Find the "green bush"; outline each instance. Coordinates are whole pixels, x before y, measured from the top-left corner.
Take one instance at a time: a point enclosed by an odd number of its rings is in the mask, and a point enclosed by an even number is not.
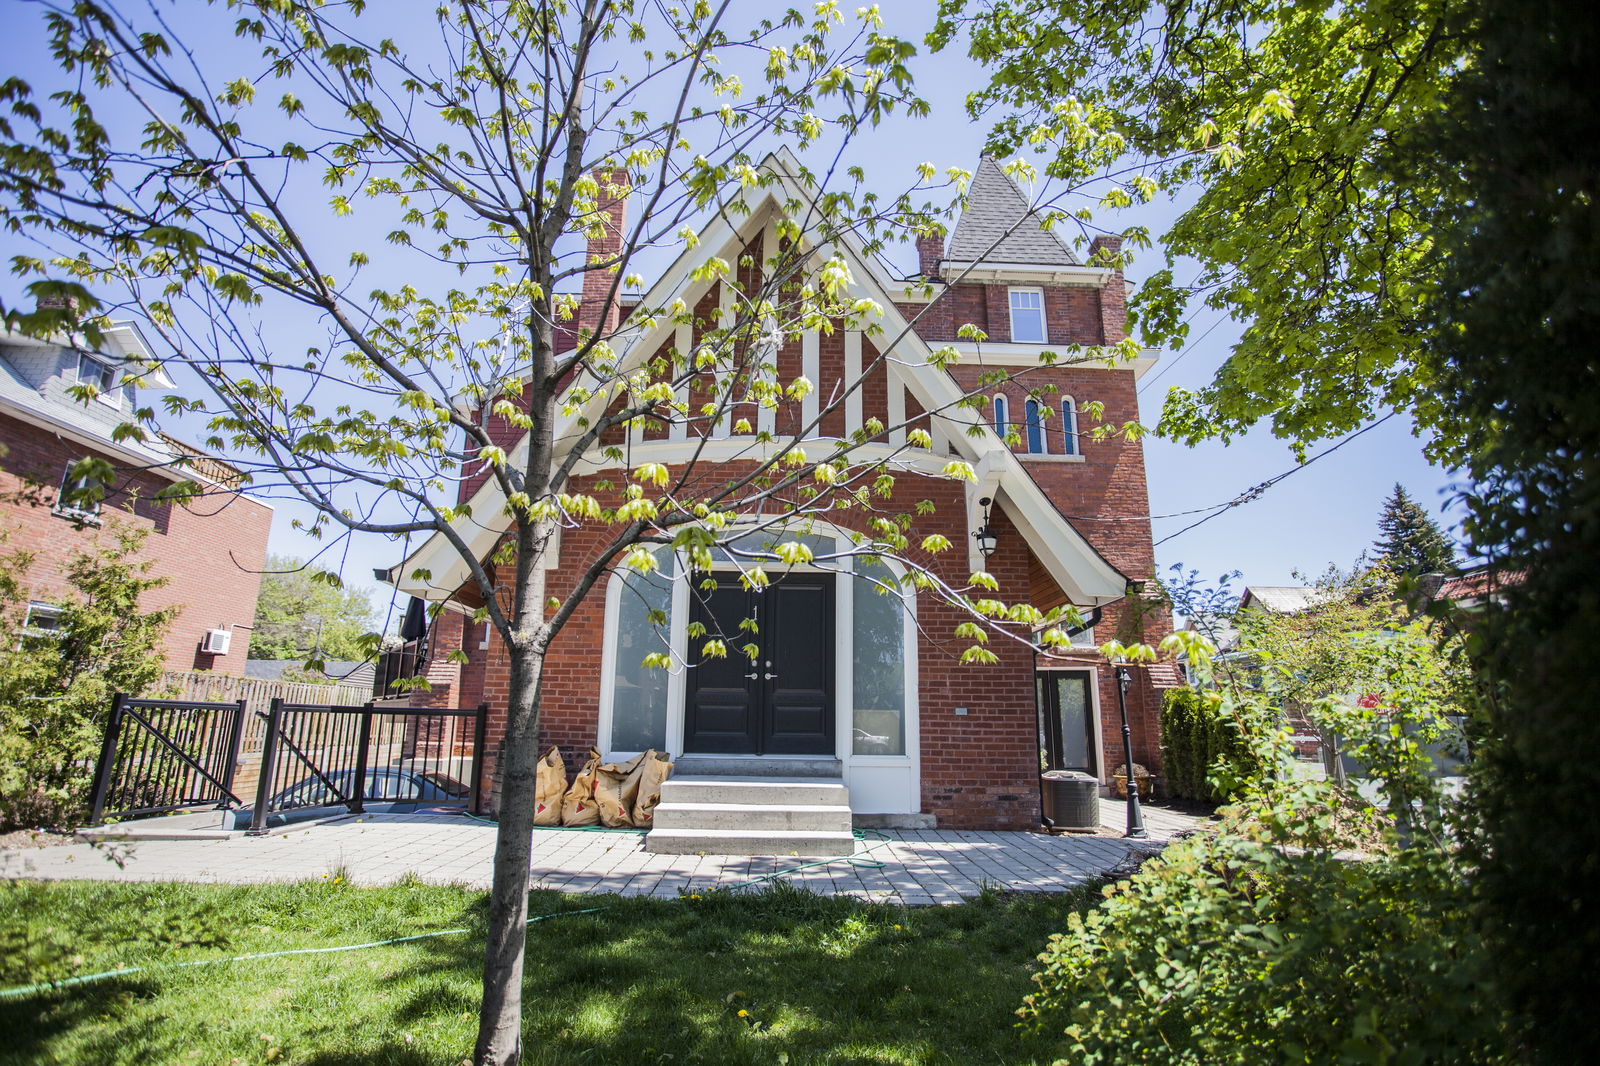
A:
[[[83,815],[114,692],[141,695],[158,683],[163,669],[159,646],[177,608],[152,610],[140,605],[143,594],[166,583],[166,579],[148,576],[149,563],[136,560],[146,535],[143,530],[120,526],[106,531],[97,545],[70,557],[65,571],[73,593],[61,606],[59,631],[53,635],[33,634],[22,629],[27,600],[22,579],[34,561],[31,553],[16,550],[0,556],[0,831],[20,826],[73,826]]]
[[[1233,771],[1226,776],[1236,780],[1249,757],[1248,744],[1237,723],[1223,712],[1221,702],[1191,688],[1167,690],[1162,706],[1160,729],[1165,790],[1171,797],[1213,803],[1229,799],[1233,789],[1220,787],[1213,772],[1220,760]]]
[[[1470,925],[1465,884],[1438,852],[1409,851],[1368,861],[1352,861],[1324,848],[1292,848],[1230,834],[1196,836],[1170,847],[1128,881],[1110,886],[1100,907],[1068,919],[1067,931],[1051,937],[1035,979],[1039,987],[1019,1012],[1025,1026],[1060,1039],[1059,1058],[1075,1063],[1499,1063],[1504,1023],[1487,991],[1485,956]]]

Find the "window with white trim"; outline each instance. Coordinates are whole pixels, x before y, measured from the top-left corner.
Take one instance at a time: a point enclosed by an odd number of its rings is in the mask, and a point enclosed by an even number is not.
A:
[[[1063,455],[1076,455],[1080,454],[1076,408],[1075,401],[1069,397],[1062,401],[1062,419]]]
[[[1042,288],[1010,288],[1009,299],[1011,326],[1011,342],[1016,343],[1043,343],[1047,341],[1043,295]]]
[[[64,471],[53,513],[84,519],[96,518],[101,510],[101,500],[88,498],[84,495],[94,483],[88,474],[74,476],[75,462],[69,462]]]
[[[1003,440],[1008,436],[1010,429],[1008,418],[1008,407],[1006,398],[1002,395],[995,395],[992,399],[992,425],[997,435]]]
[[[31,601],[28,607],[22,627],[22,635],[26,637],[57,637],[63,632],[62,623],[62,609],[55,605],[38,601]]]
[[[93,386],[97,393],[96,398],[99,402],[115,407],[120,407],[122,403],[122,390],[118,384],[118,374],[116,368],[84,353],[80,353],[77,366],[76,377],[78,384]]]
[[[1043,454],[1047,452],[1045,441],[1041,407],[1038,400],[1030,398],[1025,402],[1026,451],[1032,454]]]

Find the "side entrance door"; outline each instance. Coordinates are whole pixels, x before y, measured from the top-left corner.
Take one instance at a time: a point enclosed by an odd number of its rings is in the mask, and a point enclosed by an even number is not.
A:
[[[791,574],[774,580],[763,590],[745,590],[734,575],[717,577],[714,590],[691,583],[691,620],[705,627],[705,636],[689,638],[690,668],[685,711],[685,752],[705,754],[834,754],[834,576],[825,574]],[[723,640],[728,653],[723,657],[705,657],[700,649],[709,640]],[[754,644],[758,650],[753,660],[743,649]]]

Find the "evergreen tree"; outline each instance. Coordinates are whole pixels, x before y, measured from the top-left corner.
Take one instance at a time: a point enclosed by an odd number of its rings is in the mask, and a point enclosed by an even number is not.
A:
[[[1402,485],[1397,483],[1391,496],[1385,503],[1377,524],[1383,536],[1375,544],[1375,550],[1397,576],[1413,576],[1447,571],[1455,565],[1455,548],[1438,525],[1424,509],[1409,497]]]

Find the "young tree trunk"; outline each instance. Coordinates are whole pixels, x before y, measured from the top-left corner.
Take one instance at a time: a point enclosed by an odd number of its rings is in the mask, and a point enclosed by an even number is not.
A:
[[[521,1005],[535,793],[540,693],[544,653],[535,646],[510,648],[510,685],[507,727],[501,758],[501,791],[483,977],[483,996],[475,1058],[477,1066],[514,1066],[520,1060]]]

